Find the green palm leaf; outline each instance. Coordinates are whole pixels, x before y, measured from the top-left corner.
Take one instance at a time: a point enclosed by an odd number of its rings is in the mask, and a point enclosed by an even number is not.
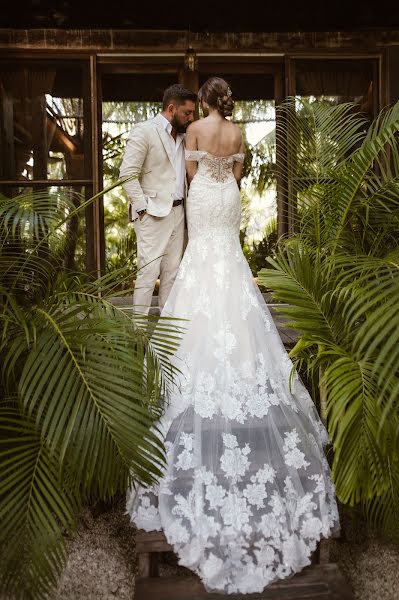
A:
[[[72,532],[74,528],[79,502],[75,493],[70,489],[58,473],[58,456],[50,451],[45,440],[40,434],[33,421],[16,408],[0,408],[0,491],[1,503],[0,512],[2,525],[0,534],[1,560],[0,580],[3,588],[9,592],[17,592],[28,598],[43,598],[49,586],[55,585],[66,560],[64,537],[65,532]]]
[[[344,503],[356,504],[365,498],[369,499],[387,485],[386,469],[388,457],[379,440],[379,429],[381,410],[375,400],[379,392],[378,380],[373,374],[373,364],[364,361],[356,363],[349,357],[344,356],[334,361],[325,372],[324,381],[327,391],[329,430],[334,442],[334,462],[335,482],[338,495]]]
[[[134,340],[115,310],[113,316],[97,305],[74,302],[68,306],[56,304],[49,309],[37,308],[34,320],[37,332],[37,342],[29,348],[19,382],[19,395],[24,408],[42,422],[42,432],[52,450],[59,448],[61,457],[65,456],[76,470],[76,475],[84,490],[89,489],[96,480],[100,495],[112,495],[118,489],[125,489],[126,469],[131,465],[135,467],[136,477],[142,482],[153,481],[154,476],[159,476],[163,460],[162,445],[155,431],[148,431],[160,414],[162,406],[154,404],[150,411],[147,405],[148,386],[152,383],[146,380],[142,359],[131,350]],[[112,480],[112,488],[108,488],[106,482]]]
[[[291,240],[287,245],[281,248],[276,259],[268,259],[275,269],[264,269],[259,272],[259,282],[272,290],[274,298],[288,304],[277,309],[289,319],[287,326],[292,327],[300,331],[302,335],[302,342],[305,340],[312,343],[334,345],[342,339],[342,332],[340,321],[337,317],[337,304],[338,300],[334,294],[335,288],[335,281],[324,266],[320,256],[299,241]]]
[[[71,531],[80,503],[113,497],[135,482],[148,486],[161,475],[166,451],[157,424],[177,372],[169,360],[179,344],[183,330],[180,320],[163,319],[158,322],[113,305],[108,298],[123,278],[132,277],[127,266],[91,282],[85,273],[65,272],[63,265],[63,237],[67,220],[97,198],[82,202],[78,209],[59,198],[47,200],[42,194],[0,201],[0,264],[5,267],[0,271],[0,354],[2,370],[1,391],[15,399],[2,414],[2,435],[4,487],[0,482],[0,513],[2,517],[4,557],[1,567],[1,581],[5,589],[40,599],[55,585],[65,560],[62,532]],[[11,538],[13,529],[21,531],[20,540]],[[28,498],[22,490],[32,490]]]

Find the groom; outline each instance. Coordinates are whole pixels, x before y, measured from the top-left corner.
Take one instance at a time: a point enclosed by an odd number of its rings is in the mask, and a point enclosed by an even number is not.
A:
[[[160,276],[159,307],[161,312],[175,279],[183,251],[184,231],[184,212],[183,203],[185,198],[186,184],[184,149],[185,131],[194,118],[196,94],[176,83],[164,91],[162,110],[155,118],[135,125],[130,133],[120,171],[120,177],[136,176],[123,185],[130,201],[129,216],[134,221],[137,243],[137,256],[138,270],[134,290],[133,303],[137,312],[148,313],[156,280]]]

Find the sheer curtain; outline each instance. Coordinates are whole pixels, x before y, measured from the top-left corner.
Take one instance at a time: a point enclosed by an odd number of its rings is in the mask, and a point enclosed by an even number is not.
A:
[[[370,61],[359,61],[329,60],[296,60],[296,94],[300,96],[339,96],[339,102],[346,102],[355,101],[360,103],[366,111],[372,113],[373,69]]]

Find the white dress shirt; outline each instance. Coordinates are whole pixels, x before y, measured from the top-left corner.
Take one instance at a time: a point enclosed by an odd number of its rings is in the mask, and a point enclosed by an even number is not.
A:
[[[172,125],[161,113],[162,122],[168,135],[173,158],[173,163],[176,174],[176,186],[173,198],[174,200],[179,199],[183,199],[185,196],[185,167],[184,146],[183,142],[185,134],[177,133],[176,142],[171,134],[172,130]]]

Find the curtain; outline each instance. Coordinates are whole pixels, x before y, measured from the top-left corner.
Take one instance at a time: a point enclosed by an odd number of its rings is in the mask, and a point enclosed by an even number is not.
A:
[[[2,171],[2,178],[15,179],[24,178],[22,174],[28,167],[27,163],[33,154],[33,178],[47,178],[47,159],[49,146],[46,133],[46,93],[51,93],[55,77],[55,70],[22,67],[16,70],[3,69],[0,74],[1,113],[0,126],[1,135],[0,144],[5,162]]]
[[[315,95],[339,96],[341,102],[359,100],[367,94],[372,80],[372,69],[369,61],[329,61],[331,60],[317,61],[310,60],[306,61],[297,61],[296,65],[296,94],[303,96]]]

